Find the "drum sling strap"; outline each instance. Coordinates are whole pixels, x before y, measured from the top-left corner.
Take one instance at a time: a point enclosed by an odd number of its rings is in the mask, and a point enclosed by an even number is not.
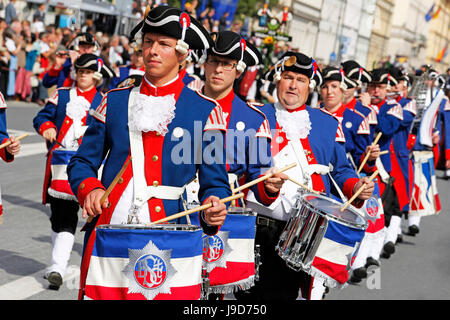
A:
[[[135,217],[137,223],[140,223],[137,214],[140,208],[151,198],[156,198],[166,200],[177,200],[181,198],[186,186],[181,187],[165,186],[161,185],[157,186],[148,186],[146,181],[145,174],[144,147],[143,145],[142,132],[138,132],[130,129],[129,132],[131,155],[132,159],[133,183],[134,192],[133,195],[133,204],[130,210],[128,218],[128,223],[131,223]],[[130,93],[129,100],[129,106],[133,105],[135,97],[140,91],[140,87],[134,87]],[[127,111],[130,112],[130,107]]]

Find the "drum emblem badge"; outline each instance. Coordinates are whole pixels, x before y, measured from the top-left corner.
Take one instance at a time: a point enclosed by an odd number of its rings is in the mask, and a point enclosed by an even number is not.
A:
[[[216,267],[226,267],[226,257],[231,250],[228,244],[228,237],[229,231],[226,232],[220,231],[215,235],[211,236],[203,235],[203,262],[207,264],[207,268],[208,272],[209,272]]]
[[[366,202],[366,210],[365,210],[367,214],[369,219],[373,221],[374,220],[376,220],[379,210],[379,206],[378,202],[375,198],[371,197]]]
[[[171,255],[171,250],[159,250],[153,242],[151,241],[142,249],[132,250],[134,249],[129,249],[129,262],[123,271],[127,275],[129,282],[129,289],[128,293],[140,293],[145,296],[148,300],[152,300],[158,293],[170,293],[170,281],[176,271],[170,263]]]

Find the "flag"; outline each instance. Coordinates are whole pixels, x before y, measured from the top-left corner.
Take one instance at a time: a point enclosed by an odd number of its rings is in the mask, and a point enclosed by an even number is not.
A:
[[[425,16],[425,19],[428,23],[431,20],[436,19],[438,17],[441,10],[441,6],[440,8],[439,6],[435,12],[435,4],[433,4],[431,8],[428,11]]]
[[[445,46],[440,52],[435,60],[436,62],[440,62],[446,57],[448,53],[447,48],[448,50],[448,44],[445,45]]]
[[[219,0],[212,0],[212,4],[215,10],[214,20],[218,20],[223,16],[225,12],[229,13],[227,20],[231,22],[232,21],[233,21],[238,2],[238,0],[225,0],[227,1]]]

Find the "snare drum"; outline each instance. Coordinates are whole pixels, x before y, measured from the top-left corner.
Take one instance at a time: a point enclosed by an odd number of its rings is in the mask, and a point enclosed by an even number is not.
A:
[[[104,300],[195,300],[201,298],[202,272],[202,230],[198,226],[173,224],[163,224],[154,226],[136,225],[101,225],[96,228],[96,237],[87,275],[85,290],[85,297],[89,299]]]
[[[52,151],[51,162],[51,181],[48,190],[49,195],[55,198],[66,200],[72,200],[77,201],[77,199],[74,195],[72,191],[68,181],[67,170],[67,165],[69,164],[70,160],[76,152],[75,150],[67,150],[58,148]]]
[[[209,284],[208,289],[204,294],[214,293],[221,294],[225,294],[247,289],[254,285],[255,275],[255,247],[256,215],[251,208],[233,207],[229,207],[227,211],[228,213],[224,223],[220,228],[216,235],[210,236],[203,234],[203,268],[205,269]],[[198,225],[198,214],[191,216],[191,222]]]
[[[343,204],[325,196],[312,194],[304,194],[298,193],[296,202],[291,211],[291,215],[281,235],[276,249],[281,258],[286,261],[287,265],[297,271],[302,270],[315,277],[320,277],[324,279],[327,286],[332,287],[346,283],[353,258],[363,237],[368,224],[365,218],[350,206],[342,212],[340,210]]]

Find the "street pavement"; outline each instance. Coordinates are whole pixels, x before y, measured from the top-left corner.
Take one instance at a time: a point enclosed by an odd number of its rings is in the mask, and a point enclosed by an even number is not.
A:
[[[84,223],[80,213],[75,242],[64,283],[59,290],[50,290],[43,276],[50,259],[51,244],[49,216],[50,208],[41,204],[46,148],[43,139],[36,134],[32,126],[32,120],[40,108],[39,105],[8,101],[7,113],[8,131],[17,136],[25,132],[31,135],[22,141],[23,147],[20,155],[11,163],[0,162],[0,180],[4,213],[4,220],[0,228],[0,300],[77,300],[79,270],[84,234],[79,231]],[[403,235],[404,242],[396,245],[396,252],[388,259],[381,259],[381,268],[372,271],[368,278],[357,285],[350,285],[343,289],[332,289],[325,300],[367,300],[418,299],[433,300],[450,299],[450,231],[450,202],[449,198],[450,181],[438,179],[439,191],[444,211],[439,215],[422,218],[420,233],[414,237]]]

